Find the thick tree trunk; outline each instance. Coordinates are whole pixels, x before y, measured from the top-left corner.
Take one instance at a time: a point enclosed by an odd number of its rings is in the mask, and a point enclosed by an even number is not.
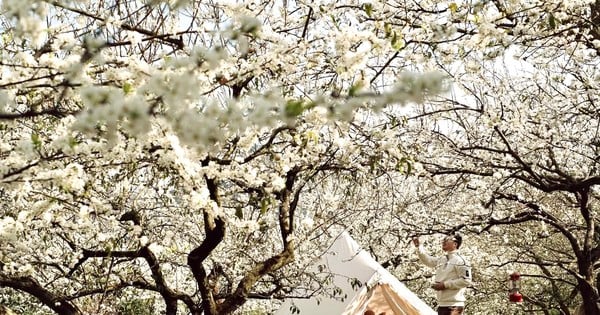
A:
[[[584,279],[580,279],[579,282],[580,292],[583,302],[584,314],[589,315],[600,315],[600,309],[598,305],[599,296],[597,291],[593,285]]]
[[[600,310],[598,304],[597,305],[599,297],[597,288],[595,286],[595,282],[592,261],[588,258],[592,255],[587,254],[583,255],[578,255],[578,266],[581,277],[578,278],[578,287],[583,301],[582,305],[585,315],[600,315]]]
[[[218,314],[216,304],[212,292],[212,288],[208,280],[207,273],[203,265],[204,261],[210,254],[221,242],[225,235],[225,221],[220,218],[208,218],[211,216],[205,215],[206,225],[213,228],[207,228],[206,237],[202,244],[194,249],[188,255],[187,261],[194,277],[197,282],[202,300],[202,307],[205,315],[210,315]]]

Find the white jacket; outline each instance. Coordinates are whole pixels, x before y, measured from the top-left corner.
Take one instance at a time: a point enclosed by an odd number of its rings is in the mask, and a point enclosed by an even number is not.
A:
[[[465,300],[465,289],[472,284],[471,267],[468,261],[465,259],[456,251],[447,252],[445,256],[435,257],[426,254],[422,246],[419,246],[417,252],[418,256],[422,263],[430,267],[436,267],[434,282],[443,282],[445,290],[436,291],[438,303],[438,306],[464,306]]]

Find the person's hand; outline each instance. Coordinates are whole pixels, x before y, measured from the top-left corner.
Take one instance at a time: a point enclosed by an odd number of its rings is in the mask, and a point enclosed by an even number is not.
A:
[[[414,237],[413,236],[412,241],[415,247],[419,247],[420,245],[420,241],[418,237]]]
[[[439,291],[444,290],[445,288],[444,283],[442,282],[436,282],[431,286],[434,290]]]

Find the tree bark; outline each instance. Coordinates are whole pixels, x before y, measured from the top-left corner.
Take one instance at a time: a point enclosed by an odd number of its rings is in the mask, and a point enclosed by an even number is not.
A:
[[[12,277],[0,274],[0,287],[8,287],[25,292],[34,296],[45,305],[57,313],[63,315],[79,315],[80,313],[78,309],[68,301],[46,289],[31,277]]]
[[[583,302],[584,314],[589,315],[600,315],[600,309],[598,305],[599,296],[597,291],[593,285],[589,282],[584,279],[579,279],[578,282]]]
[[[216,215],[209,210],[204,210],[204,219],[205,239],[200,245],[192,250],[188,255],[187,262],[197,283],[202,300],[202,304],[203,314],[208,315],[217,315],[217,308],[210,283],[203,262],[222,241],[225,236],[226,228],[226,221],[218,215]],[[214,179],[211,179],[205,176],[205,178],[211,199],[218,204],[220,203],[218,192],[217,184]],[[208,160],[202,162],[206,164]]]

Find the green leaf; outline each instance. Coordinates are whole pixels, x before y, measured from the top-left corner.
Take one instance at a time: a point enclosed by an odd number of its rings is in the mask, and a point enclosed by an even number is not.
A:
[[[397,31],[393,31],[393,35],[391,41],[392,48],[396,49],[394,50],[399,50],[403,48],[404,47],[403,38],[402,34],[399,34],[395,32]]]
[[[549,13],[548,18],[548,23],[551,29],[555,29],[557,26],[557,22],[555,16],[551,13]]]
[[[373,8],[372,4],[368,3],[365,3],[363,6],[363,8],[368,17],[372,17],[373,9]]]
[[[265,214],[268,210],[268,208],[270,204],[270,200],[268,198],[264,198],[262,199],[261,200],[261,214]]]
[[[392,30],[390,24],[388,23],[384,23],[385,38],[389,38],[392,34]]]
[[[358,279],[356,278],[352,278],[349,280],[352,287],[352,289],[357,290],[362,286],[362,282]]]
[[[451,12],[452,13],[456,13],[458,9],[458,5],[454,2],[453,2],[449,4],[449,8]]]
[[[74,148],[78,143],[77,139],[74,137],[69,137],[69,139],[68,144],[70,148]]]
[[[340,30],[340,28],[337,20],[334,15],[330,14],[330,19],[331,17],[333,24],[334,22],[334,26],[336,27],[336,29]]]
[[[349,89],[348,93],[350,97],[356,96],[363,86],[362,84],[353,84]]]
[[[127,94],[129,94],[133,92],[133,85],[131,83],[127,82],[125,83],[124,83],[122,88],[124,93]]]
[[[31,135],[31,139],[33,144],[35,148],[39,150],[41,148],[42,144],[41,138],[40,138],[39,134],[35,133],[32,133]]]
[[[288,100],[285,107],[285,114],[286,116],[291,118],[299,116],[303,112],[305,108],[303,100]]]

